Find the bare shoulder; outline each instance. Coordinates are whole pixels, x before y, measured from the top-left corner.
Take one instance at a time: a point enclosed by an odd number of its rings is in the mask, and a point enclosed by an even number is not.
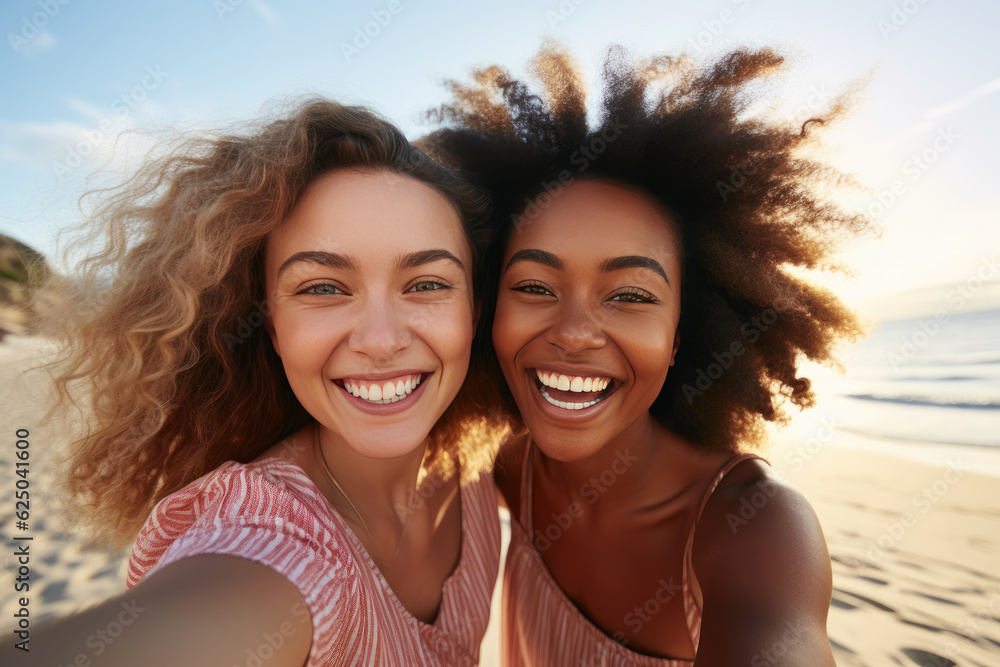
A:
[[[767,465],[757,459],[739,463],[723,480],[707,502],[696,533],[692,564],[703,595],[704,609],[698,667],[746,662],[750,664],[789,665],[834,665],[826,631],[826,622],[832,591],[832,572],[826,543],[816,514],[803,495],[780,480]]]
[[[301,667],[307,659],[312,639],[312,623],[304,597],[290,581],[267,566],[235,556],[207,554],[187,557],[154,572],[130,590],[99,605],[33,631],[31,656],[38,661],[27,664],[76,664],[80,653],[91,659],[99,654],[102,665],[119,666],[142,664],[150,666],[244,664],[252,654],[276,667]]]
[[[519,516],[520,496],[520,490],[526,453],[531,439],[526,435],[508,437],[501,445],[498,452],[494,469],[494,479],[504,501],[514,519]]]

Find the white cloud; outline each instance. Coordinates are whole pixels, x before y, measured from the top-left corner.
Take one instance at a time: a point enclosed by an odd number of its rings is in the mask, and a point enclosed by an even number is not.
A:
[[[932,108],[925,113],[925,118],[935,118],[946,115],[952,114],[971,105],[981,97],[990,93],[1000,90],[1000,78],[997,78],[987,83],[979,86],[951,102]]]
[[[49,30],[43,29],[29,39],[21,35],[12,32],[8,34],[8,40],[14,51],[18,52],[30,57],[41,51],[49,50],[55,47],[57,43],[55,36]]]
[[[270,22],[276,21],[276,14],[272,7],[260,0],[250,0],[250,3],[254,9],[261,17]]]

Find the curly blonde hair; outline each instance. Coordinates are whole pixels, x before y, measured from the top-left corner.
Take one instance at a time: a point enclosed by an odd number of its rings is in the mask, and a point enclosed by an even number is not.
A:
[[[270,305],[264,294],[263,253],[267,236],[285,218],[309,182],[336,169],[385,170],[413,177],[434,187],[453,203],[460,215],[475,258],[479,253],[487,196],[413,147],[399,130],[369,110],[320,99],[303,102],[283,117],[252,124],[242,133],[188,138],[160,158],[147,160],[131,177],[113,188],[91,192],[100,202],[80,231],[101,250],[80,261],[78,276],[49,285],[61,295],[60,304],[46,315],[62,349],[53,373],[59,402],[83,400],[89,416],[70,453],[67,490],[77,516],[93,530],[95,542],[119,547],[131,541],[156,502],[229,460],[248,462],[311,420],[294,395],[263,324]],[[477,442],[461,438],[482,412],[472,390],[476,385],[474,367],[458,397],[432,431],[429,458],[469,446],[468,457],[475,459]]]

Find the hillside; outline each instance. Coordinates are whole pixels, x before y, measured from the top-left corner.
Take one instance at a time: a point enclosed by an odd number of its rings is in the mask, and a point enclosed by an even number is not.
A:
[[[51,271],[43,255],[34,249],[8,236],[0,234],[0,340],[6,333],[22,333],[31,330],[33,313],[29,304],[29,298],[34,288],[43,283],[49,276]]]

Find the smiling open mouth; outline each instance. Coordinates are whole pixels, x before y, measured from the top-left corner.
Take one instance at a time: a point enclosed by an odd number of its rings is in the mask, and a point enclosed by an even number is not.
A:
[[[346,378],[336,381],[343,389],[354,396],[374,405],[383,405],[398,402],[406,398],[413,393],[429,373],[409,374],[386,380],[375,381],[352,378]]]
[[[581,410],[592,406],[604,400],[614,392],[619,384],[613,378],[600,376],[572,376],[539,369],[535,369],[536,377],[536,386],[546,401],[557,407],[569,410]]]

